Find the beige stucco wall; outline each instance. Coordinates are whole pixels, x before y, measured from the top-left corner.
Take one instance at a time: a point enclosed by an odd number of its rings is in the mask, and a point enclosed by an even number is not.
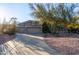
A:
[[[28,29],[27,27],[27,32],[30,33],[42,33],[42,31],[41,27],[29,27]]]
[[[42,33],[42,29],[41,26],[33,27],[34,26],[30,27],[17,27],[16,30],[17,32],[24,33]]]

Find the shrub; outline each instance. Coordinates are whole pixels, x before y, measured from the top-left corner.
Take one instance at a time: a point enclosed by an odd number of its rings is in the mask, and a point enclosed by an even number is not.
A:
[[[43,23],[42,26],[42,32],[46,34],[47,33],[51,33],[51,32],[47,24],[45,23]]]

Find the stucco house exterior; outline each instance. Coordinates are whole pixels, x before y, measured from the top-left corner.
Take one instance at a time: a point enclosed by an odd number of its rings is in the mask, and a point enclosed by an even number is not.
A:
[[[16,31],[22,33],[36,33],[34,34],[38,33],[42,33],[42,27],[40,23],[39,22],[39,21],[28,20],[28,21],[23,22],[18,24],[16,28]]]

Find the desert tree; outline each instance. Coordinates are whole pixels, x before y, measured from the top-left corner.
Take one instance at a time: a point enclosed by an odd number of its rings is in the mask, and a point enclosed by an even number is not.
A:
[[[73,11],[75,7],[76,9],[76,4],[63,4],[65,3],[54,4],[50,3],[49,5],[49,3],[43,4],[37,3],[39,4],[29,4],[31,9],[32,9],[32,14],[35,18],[40,19],[40,21],[43,23],[41,24],[46,23],[45,26],[46,24],[49,28],[50,26],[51,31],[54,31],[55,33],[58,29],[58,27],[62,27],[61,26],[66,28],[69,24],[74,23],[76,23],[77,19],[78,18],[74,18],[74,14]],[[52,30],[52,29],[53,29],[54,30]]]

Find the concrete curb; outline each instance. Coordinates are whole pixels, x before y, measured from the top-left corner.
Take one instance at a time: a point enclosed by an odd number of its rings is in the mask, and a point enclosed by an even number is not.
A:
[[[22,34],[22,35],[34,38],[44,40],[44,37],[37,36],[33,35],[26,34]]]

